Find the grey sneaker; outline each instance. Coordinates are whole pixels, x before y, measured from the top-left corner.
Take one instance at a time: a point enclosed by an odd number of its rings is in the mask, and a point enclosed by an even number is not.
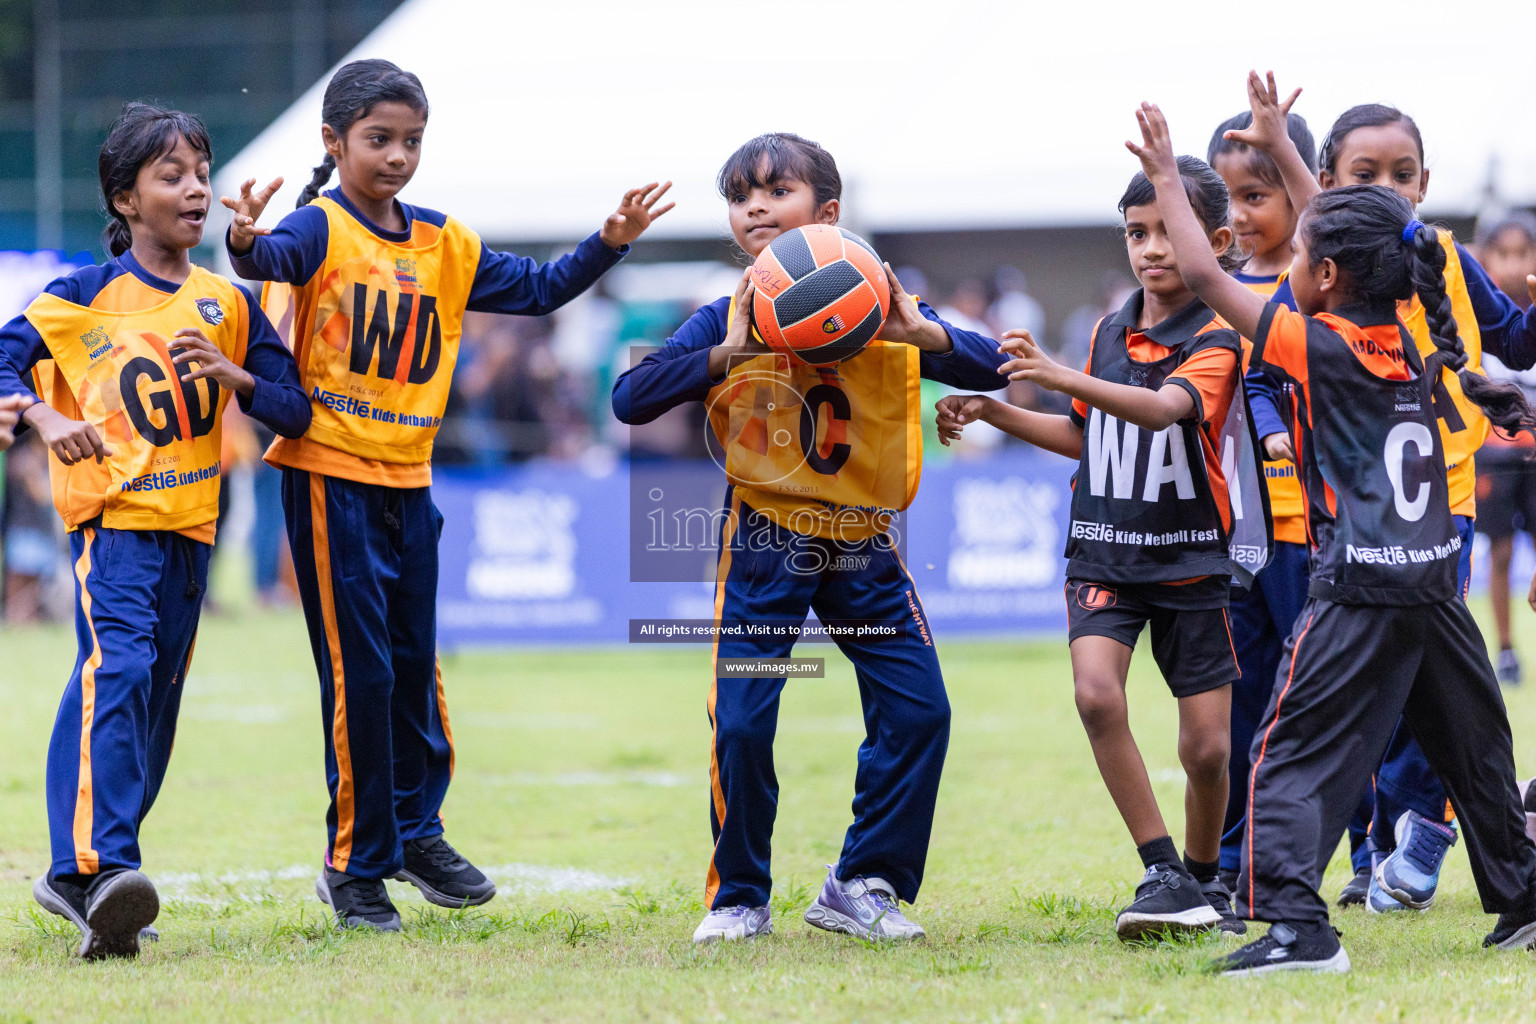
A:
[[[847,933],[867,940],[924,938],[926,934],[921,926],[907,919],[900,910],[897,896],[892,886],[882,878],[858,876],[847,882],[838,880],[834,866],[829,865],[827,878],[818,896],[805,913],[806,923],[830,931]]]
[[[90,960],[112,957],[133,957],[138,955],[141,941],[158,941],[159,935],[151,926],[159,911],[158,895],[149,879],[136,870],[118,870],[96,876],[88,888],[43,875],[33,885],[34,899],[45,909],[68,920],[80,930],[82,938],[78,953],[82,958]]]
[[[760,907],[730,906],[713,908],[706,916],[693,934],[693,944],[703,944],[721,941],[741,941],[772,932],[771,909],[765,905]]]
[[[1507,686],[1519,686],[1522,681],[1522,671],[1519,657],[1513,649],[1505,648],[1498,653],[1497,676],[1498,682]]]

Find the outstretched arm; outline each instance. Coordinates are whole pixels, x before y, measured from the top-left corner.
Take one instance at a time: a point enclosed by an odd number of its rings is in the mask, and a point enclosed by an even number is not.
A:
[[[953,441],[960,438],[965,424],[978,421],[986,422],[1013,436],[1042,448],[1073,459],[1081,458],[1083,431],[1068,415],[1046,414],[1019,408],[984,395],[950,395],[940,400],[936,406],[938,413],[936,425],[941,443],[947,446]]]
[[[1246,144],[1269,155],[1280,170],[1283,184],[1293,208],[1299,214],[1313,197],[1321,191],[1321,187],[1289,136],[1287,122],[1289,111],[1303,90],[1296,88],[1285,101],[1280,102],[1273,72],[1268,72],[1262,81],[1256,71],[1249,71],[1247,84],[1252,119],[1251,128],[1224,132],[1224,138]]]
[[[1158,207],[1173,247],[1180,276],[1188,287],[1243,337],[1255,338],[1265,304],[1265,300],[1231,277],[1222,269],[1194,212],[1181,181],[1166,122],[1159,108],[1144,102],[1136,115],[1141,130],[1142,144],[1126,141],[1127,148],[1141,160],[1143,169],[1156,189]]]
[[[1187,418],[1196,411],[1195,400],[1181,384],[1167,383],[1156,391],[1107,381],[1056,363],[1035,341],[1026,329],[1006,331],[1001,350],[1014,356],[997,370],[1012,380],[1027,380],[1047,389],[1068,395],[1119,419],[1156,432]]]

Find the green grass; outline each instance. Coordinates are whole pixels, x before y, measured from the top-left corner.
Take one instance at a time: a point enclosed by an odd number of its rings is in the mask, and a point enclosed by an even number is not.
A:
[[[1462,846],[1452,852],[1438,904],[1425,916],[1338,915],[1356,971],[1344,977],[1292,977],[1239,981],[1204,976],[1201,965],[1230,945],[1216,939],[1132,949],[1115,941],[1111,921],[1141,873],[1138,860],[1097,775],[1074,710],[1064,644],[945,643],[941,652],[954,709],[953,735],[923,894],[913,914],[930,932],[927,943],[885,948],[812,931],[798,917],[842,843],[861,726],[851,668],[828,648],[828,677],[789,684],[776,748],[782,798],[774,844],[776,934],[747,946],[692,948],[708,854],[705,648],[463,654],[444,663],[459,760],[445,813],[454,844],[483,866],[499,866],[503,893],[484,909],[453,913],[432,909],[392,882],[408,927],[397,937],[337,933],[310,889],[322,853],[324,796],[316,689],[302,622],[295,614],[255,614],[204,623],[168,780],[142,835],[147,871],[163,890],[162,939],[137,961],[87,965],[72,957],[72,931],[30,904],[30,880],[48,863],[42,763],[59,692],[73,656],[73,634],[60,628],[0,635],[0,1021],[340,1020],[645,1020],[1272,1021],[1529,1020],[1536,1001],[1536,960],[1478,948],[1491,920],[1479,912]],[[1132,713],[1163,809],[1180,836],[1181,784],[1174,747],[1174,705],[1143,650],[1132,669]],[[1522,771],[1536,769],[1536,692],[1509,695]],[[1340,858],[1325,883],[1331,896],[1348,873]]]

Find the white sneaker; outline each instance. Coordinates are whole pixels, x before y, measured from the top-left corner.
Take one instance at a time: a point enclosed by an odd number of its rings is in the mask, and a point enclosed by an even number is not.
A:
[[[741,941],[772,932],[771,909],[765,905],[759,907],[731,906],[714,908],[706,916],[693,935],[693,944],[703,944],[718,941]]]
[[[806,923],[830,931],[847,933],[867,940],[894,939],[914,940],[925,938],[924,928],[903,916],[895,890],[885,879],[859,876],[847,882],[840,881],[833,866],[829,865],[827,878],[818,896],[805,913]]]

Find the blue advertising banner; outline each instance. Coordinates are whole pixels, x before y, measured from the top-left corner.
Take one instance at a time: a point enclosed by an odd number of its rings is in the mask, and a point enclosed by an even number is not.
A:
[[[631,619],[709,620],[713,617],[714,574],[725,475],[711,462],[620,465],[598,475],[563,464],[532,464],[489,473],[438,470],[433,497],[444,515],[438,619],[440,642],[445,649],[471,645],[626,642]],[[897,521],[899,544],[937,636],[1016,634],[1065,630],[1063,546],[1070,503],[1071,461],[1031,449],[1017,449],[977,458],[929,461],[914,506]],[[651,507],[665,490],[668,501],[686,494],[685,507]]]

